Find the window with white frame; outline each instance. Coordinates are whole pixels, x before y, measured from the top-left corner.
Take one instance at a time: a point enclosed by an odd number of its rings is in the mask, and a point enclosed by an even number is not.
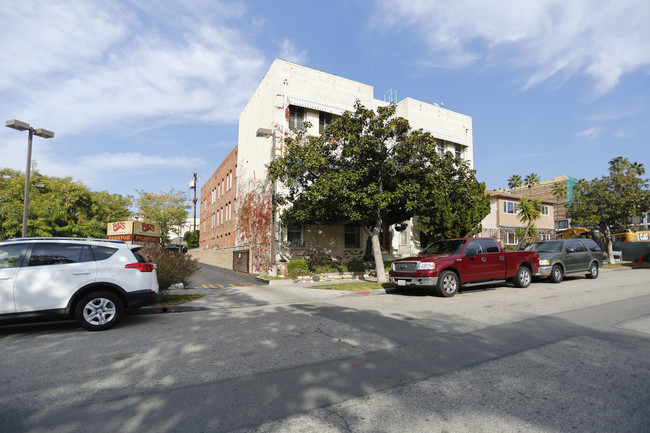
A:
[[[293,247],[304,247],[304,233],[303,226],[295,225],[290,225],[287,229],[287,242],[288,246]]]
[[[443,142],[442,140],[438,142],[438,144],[437,148],[439,156],[444,157],[445,151],[446,150],[444,140]]]
[[[539,237],[540,241],[546,241],[551,240],[551,236],[550,234],[546,234],[542,233],[543,234],[539,234]]]
[[[460,144],[456,144],[455,147],[455,157],[460,158],[462,157],[462,149]]]
[[[503,212],[507,214],[516,214],[517,212],[517,206],[516,208],[517,203],[512,201],[504,201],[503,204]]]
[[[319,112],[319,134],[323,134],[326,128],[332,123],[333,119],[333,114],[324,112]]]
[[[517,245],[518,243],[518,239],[516,233],[512,232],[508,233],[506,233],[506,238],[505,243],[508,245]]]
[[[299,107],[291,105],[290,104],[289,109],[290,114],[289,123],[289,127],[299,130],[304,130],[305,110],[303,107]]]
[[[545,205],[542,205],[541,208],[541,215],[549,215],[549,206]]]

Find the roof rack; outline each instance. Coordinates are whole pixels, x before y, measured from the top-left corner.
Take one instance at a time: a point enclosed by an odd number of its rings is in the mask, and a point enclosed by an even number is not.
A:
[[[16,241],[39,240],[70,240],[79,241],[100,242],[104,242],[119,243],[124,244],[125,242],[121,240],[110,239],[92,238],[88,237],[84,238],[80,237],[23,237],[19,238],[6,239],[5,241]]]

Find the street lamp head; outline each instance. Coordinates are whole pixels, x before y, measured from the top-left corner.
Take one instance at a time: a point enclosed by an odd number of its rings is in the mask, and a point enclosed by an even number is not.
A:
[[[39,128],[34,131],[34,133],[35,135],[43,138],[53,138],[54,136],[54,132],[41,128]]]
[[[30,125],[27,123],[14,119],[10,120],[6,120],[6,126],[7,127],[21,131],[28,130],[30,129]]]

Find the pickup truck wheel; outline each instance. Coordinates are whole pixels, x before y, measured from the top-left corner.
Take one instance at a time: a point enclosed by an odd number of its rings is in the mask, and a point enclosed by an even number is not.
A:
[[[589,269],[589,273],[585,276],[590,279],[595,279],[597,278],[599,274],[599,270],[598,265],[596,262],[594,262],[590,265]]]
[[[560,283],[563,279],[563,273],[562,269],[558,264],[554,265],[548,278],[552,283]]]
[[[532,275],[530,270],[525,266],[520,266],[514,279],[514,285],[519,288],[527,288],[530,284],[532,279]]]
[[[458,291],[459,285],[459,281],[457,276],[454,272],[450,271],[443,271],[439,277],[436,285],[434,289],[434,293],[436,296],[447,297],[453,297]]]

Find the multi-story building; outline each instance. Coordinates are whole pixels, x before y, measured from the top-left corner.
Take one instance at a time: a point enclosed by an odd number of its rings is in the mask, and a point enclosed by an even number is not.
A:
[[[439,106],[408,98],[398,102],[375,99],[372,86],[282,60],[275,60],[240,115],[237,160],[234,165],[237,169],[238,198],[258,187],[261,194],[283,187],[278,183],[272,185],[267,174],[267,164],[283,152],[284,141],[293,128],[306,131],[309,135],[319,135],[338,116],[347,111],[353,111],[356,101],[371,110],[395,102],[396,115],[407,119],[413,129],[421,129],[430,133],[439,140],[439,153],[451,152],[467,161],[473,167],[472,117]],[[316,253],[344,261],[362,258],[366,249],[366,235],[356,226],[309,226],[281,227],[277,212],[273,214],[270,228],[271,238],[269,246],[273,262]],[[382,238],[382,247],[388,253],[395,255],[409,254],[418,249],[418,234],[409,226],[405,231],[395,232],[386,226]],[[204,238],[205,229],[210,226],[211,211],[203,209],[212,204],[204,200],[204,189],[210,190],[214,188],[207,185],[202,190],[201,215],[201,246],[221,245],[214,237]],[[245,242],[240,234],[236,234],[236,242]],[[215,173],[218,179],[224,175]]]
[[[494,191],[489,190],[485,191],[490,195],[490,213],[486,216],[482,222],[482,231],[481,236],[492,237],[496,238],[501,241],[504,246],[514,248],[521,242],[517,234],[517,230],[526,228],[519,219],[517,205],[521,200],[521,196],[510,194],[504,191]],[[549,200],[543,200],[540,218],[535,223],[539,240],[547,240],[555,238],[554,218],[554,202]]]
[[[237,163],[238,147],[235,147],[225,159],[201,189],[200,202],[200,247],[205,248],[211,247],[221,248],[235,246],[235,236],[236,232],[235,217],[237,182]]]
[[[551,201],[554,203],[555,217],[554,227],[558,230],[562,230],[571,227],[570,220],[567,215],[567,207],[573,197],[573,193],[578,179],[563,175],[549,180],[543,181],[537,184],[529,186],[525,185],[516,188],[510,189],[510,193],[521,197],[539,199],[546,201]],[[565,186],[565,194],[554,195],[554,185],[562,182]]]

